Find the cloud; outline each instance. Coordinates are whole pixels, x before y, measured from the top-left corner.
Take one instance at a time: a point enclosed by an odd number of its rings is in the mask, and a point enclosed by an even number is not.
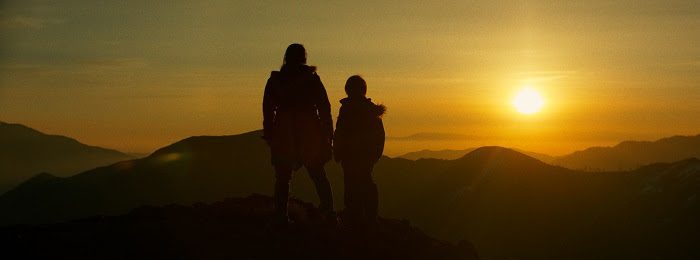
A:
[[[545,70],[540,71],[531,71],[516,73],[513,75],[517,78],[523,78],[529,81],[539,82],[556,80],[569,77],[577,73],[577,71],[571,71]]]
[[[700,66],[700,60],[690,60],[686,61],[680,62],[665,64],[670,67],[681,68],[699,68]]]
[[[71,87],[102,86],[106,87],[113,86],[126,86],[141,85],[145,82],[153,79],[152,75],[148,74],[150,69],[148,60],[140,58],[94,58],[92,59],[67,59],[59,61],[32,62],[24,63],[4,63],[0,62],[0,81],[7,85],[45,87]]]
[[[142,58],[107,58],[103,59],[92,59],[79,61],[78,64],[88,68],[99,69],[129,69],[142,68],[147,66],[148,64],[147,60]]]
[[[29,70],[33,70],[41,68],[42,66],[34,64],[16,63],[9,63],[7,64],[0,64],[0,69],[8,71],[16,71]]]
[[[115,58],[89,59],[70,61],[66,61],[62,63],[0,63],[0,68],[5,72],[10,72],[17,73],[28,72],[39,73],[43,75],[49,73],[53,75],[59,74],[70,75],[87,75],[99,73],[127,71],[126,72],[145,68],[149,65],[148,60],[136,57],[137,58]]]
[[[448,140],[468,140],[477,139],[477,137],[463,134],[451,133],[424,132],[422,133],[417,133],[412,135],[399,137],[387,137],[388,140],[405,141],[432,141],[443,140],[441,141]]]
[[[44,28],[45,26],[53,24],[59,24],[65,21],[58,19],[48,19],[33,17],[18,15],[10,17],[4,17],[0,18],[0,29],[17,29],[21,28],[38,29]]]

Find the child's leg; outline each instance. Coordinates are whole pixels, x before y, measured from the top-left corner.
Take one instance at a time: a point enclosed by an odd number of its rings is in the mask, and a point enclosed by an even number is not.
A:
[[[366,215],[369,221],[372,222],[376,221],[376,220],[378,216],[378,190],[376,184],[372,181],[368,186],[368,190],[366,208]],[[371,176],[371,171],[370,174]]]
[[[378,194],[377,187],[373,180],[372,175],[373,164],[369,163],[361,163],[361,168],[358,172],[358,176],[360,179],[362,190],[362,197],[363,199],[362,204],[365,220],[370,223],[376,221],[377,216],[378,212]]]
[[[364,199],[362,198],[363,196],[361,187],[361,183],[358,178],[357,165],[353,163],[349,163],[344,161],[342,165],[344,177],[344,190],[345,213],[348,221],[356,222],[362,218],[363,212],[363,208],[362,203]]]

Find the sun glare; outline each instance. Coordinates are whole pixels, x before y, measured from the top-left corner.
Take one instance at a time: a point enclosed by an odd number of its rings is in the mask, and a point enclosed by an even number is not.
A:
[[[541,109],[544,104],[544,100],[540,94],[535,90],[528,86],[519,91],[512,101],[513,105],[519,113],[526,114],[532,114],[536,113],[541,110]]]

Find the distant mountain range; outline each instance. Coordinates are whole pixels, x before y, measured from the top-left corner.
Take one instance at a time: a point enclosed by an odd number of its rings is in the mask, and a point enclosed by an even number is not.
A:
[[[397,157],[411,160],[428,159],[432,159],[453,160],[458,159],[475,150],[479,148],[467,148],[469,149],[455,150],[451,149],[435,150],[431,150],[427,149],[419,151],[406,153]],[[544,162],[549,163],[556,159],[554,157],[549,155],[512,148],[510,148],[514,150],[532,157]]]
[[[551,166],[512,150],[494,147],[478,148],[460,159],[450,161],[432,160],[418,160],[401,167],[381,172],[402,172],[407,175],[419,175],[394,185],[386,184],[382,194],[397,198],[386,198],[385,212],[406,216],[435,236],[448,239],[471,238],[482,255],[496,258],[569,259],[578,257],[594,259],[626,259],[653,256],[657,258],[686,258],[700,255],[700,250],[693,249],[700,226],[695,219],[700,218],[700,203],[696,199],[700,190],[700,160],[692,159],[666,164],[653,164],[633,171],[592,173]],[[410,207],[411,201],[423,207]],[[398,198],[412,193],[411,198]],[[385,179],[381,183],[392,183]]]
[[[696,236],[700,233],[700,193],[700,161],[695,159],[653,164],[631,171],[613,172],[583,172],[550,165],[514,150],[498,147],[481,147],[456,160],[413,160],[383,157],[375,168],[375,178],[380,189],[381,216],[395,218],[405,218],[431,235],[453,241],[469,238],[484,258],[571,259],[575,257],[598,259],[641,258],[646,257],[671,259],[700,257]],[[162,205],[177,203],[213,202],[229,197],[246,196],[251,193],[271,194],[273,177],[268,151],[259,131],[231,136],[202,136],[188,138],[159,150],[145,158],[127,161],[87,171],[71,177],[61,178],[45,174],[37,176],[0,197],[0,225],[56,222],[96,215],[118,215],[142,205]],[[301,172],[295,175],[292,194],[304,200],[316,201],[312,185],[307,176]],[[331,163],[326,168],[340,209],[342,199],[342,174],[337,164]]]
[[[0,122],[0,174],[0,194],[6,191],[34,175],[44,172],[59,176],[69,176],[86,170],[120,161],[132,159],[135,157],[117,151],[83,144],[73,139],[63,136],[45,134],[23,125]]]
[[[465,241],[456,245],[430,238],[404,221],[381,219],[372,236],[360,237],[341,226],[331,225],[322,218],[320,212],[313,205],[296,200],[291,201],[290,216],[295,222],[287,228],[274,228],[270,226],[273,209],[272,197],[253,195],[246,198],[233,198],[210,204],[199,203],[193,206],[170,205],[163,207],[146,206],[135,209],[126,215],[113,217],[96,216],[71,222],[37,227],[20,226],[0,229],[0,243],[4,249],[2,255],[11,259],[256,259],[445,259],[474,260],[479,258],[472,245]]]
[[[672,162],[690,158],[700,158],[700,135],[693,136],[675,136],[661,139],[654,141],[628,141],[622,142],[612,147],[593,147],[557,158],[551,163],[574,169],[595,170],[626,170],[635,168],[652,163],[665,162]]]
[[[694,136],[676,136],[660,139],[656,141],[624,141],[612,147],[593,147],[562,156],[551,156],[544,154],[515,149],[515,150],[547,163],[573,169],[589,171],[608,171],[631,170],[646,165],[659,162],[673,162],[689,158],[700,158],[700,135]],[[422,150],[405,154],[397,157],[413,160],[429,158],[451,160],[458,159],[477,148],[470,148],[461,150]]]

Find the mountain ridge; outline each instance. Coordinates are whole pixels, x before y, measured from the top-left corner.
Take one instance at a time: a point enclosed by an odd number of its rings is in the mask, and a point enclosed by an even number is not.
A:
[[[406,153],[402,155],[397,156],[396,158],[402,158],[412,160],[427,159],[431,158],[435,159],[452,160],[458,159],[471,152],[482,147],[473,147],[471,148],[463,149],[459,150],[451,149],[445,149],[437,150],[425,149],[418,151]],[[533,152],[515,148],[508,148],[530,156],[546,163],[552,162],[553,157],[545,154]],[[484,147],[490,147],[488,146],[481,146]]]
[[[380,191],[380,215],[390,218],[405,218],[431,236],[451,241],[469,239],[484,257],[566,258],[594,252],[603,259],[622,254],[630,258],[654,254],[678,256],[700,254],[692,245],[676,240],[690,238],[700,228],[694,219],[700,217],[700,204],[692,199],[700,188],[700,183],[691,180],[700,179],[700,161],[690,160],[667,164],[658,164],[636,170],[598,173],[572,170],[547,164],[511,149],[499,147],[484,147],[456,160],[413,160],[383,157],[375,167],[374,176]],[[209,203],[229,197],[243,196],[253,193],[271,194],[274,176],[269,157],[269,151],[259,131],[229,136],[204,136],[187,138],[162,148],[145,158],[121,162],[95,169],[73,176],[17,189],[0,196],[1,225],[25,223],[48,223],[95,215],[121,215],[141,205],[153,205]],[[292,194],[306,201],[317,201],[313,185],[301,170],[293,177]],[[325,168],[334,190],[337,208],[342,208],[343,185],[340,166],[330,162]],[[677,237],[666,241],[651,238]],[[611,237],[605,240],[596,239],[602,236]]]
[[[700,159],[700,135],[674,135],[674,136],[662,138],[652,141],[623,141],[613,146],[604,146],[592,147],[563,156],[558,157],[551,163],[571,168],[589,170],[629,170],[649,164],[660,162],[672,162],[694,157]]]
[[[651,141],[623,141],[613,146],[596,146],[573,152],[569,154],[558,156],[551,156],[544,154],[514,149],[546,163],[577,170],[592,171],[608,171],[631,170],[649,164],[660,162],[672,162],[690,158],[700,158],[700,135],[675,135]],[[414,160],[430,158],[452,160],[459,158],[479,147],[459,150],[446,149],[440,150],[432,150],[426,149],[407,153],[397,157]]]
[[[64,177],[97,167],[123,160],[132,159],[133,157],[115,150],[84,144],[75,139],[60,135],[49,135],[21,124],[0,122],[0,173],[0,194],[36,174],[43,172],[47,172],[57,176]]]

